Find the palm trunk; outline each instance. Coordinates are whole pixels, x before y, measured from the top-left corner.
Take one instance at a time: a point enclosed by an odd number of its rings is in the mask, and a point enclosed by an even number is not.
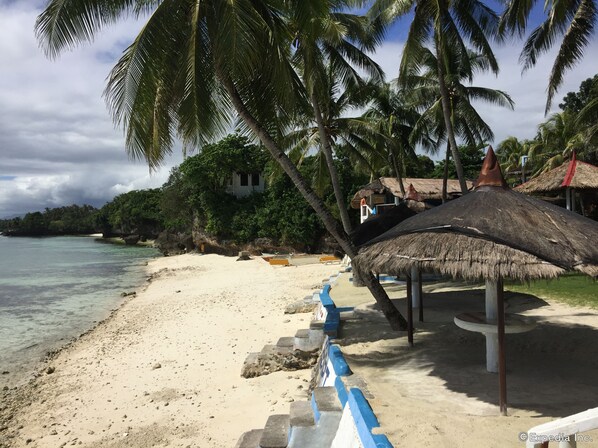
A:
[[[454,130],[451,120],[451,114],[450,99],[448,89],[446,85],[444,68],[439,39],[436,38],[437,67],[439,84],[443,114],[448,140],[456,170],[462,194],[467,194],[468,190],[458,149],[455,137]]]
[[[230,78],[218,71],[217,76],[229,95],[232,103],[239,116],[249,127],[261,141],[274,159],[290,178],[305,199],[314,210],[328,231],[335,239],[348,256],[352,259],[357,255],[357,250],[346,234],[339,229],[336,221],[324,203],[310,187],[297,168],[283,151],[282,152],[270,135],[253,116],[246,107],[235,86]],[[364,278],[366,285],[381,309],[392,328],[396,330],[406,330],[407,323],[405,319],[394,306],[383,288],[372,274],[368,273]]]
[[[443,174],[442,193],[442,202],[444,203],[449,200],[448,199],[448,192],[447,194],[448,186],[449,165],[450,159],[450,146],[447,141],[447,146],[446,150],[444,170]]]
[[[326,131],[316,95],[312,92],[311,97],[312,106],[314,110],[314,115],[317,123],[320,141],[320,145],[324,154],[330,175],[334,193],[339,211],[342,224],[344,229],[347,234],[351,233],[352,228],[347,208],[341,187],[336,167],[334,161],[330,139]]]
[[[400,191],[402,196],[403,201],[406,197],[406,193],[401,173],[396,157],[394,153],[391,153],[391,157],[393,162],[393,168],[395,173],[395,177],[396,177],[399,184]]]

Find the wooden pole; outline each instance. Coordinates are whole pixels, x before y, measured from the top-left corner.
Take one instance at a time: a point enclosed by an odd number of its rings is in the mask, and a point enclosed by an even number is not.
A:
[[[497,282],[497,324],[499,352],[499,401],[500,413],[505,416],[507,415],[506,365],[505,350],[505,318],[504,305],[503,282],[501,277]]]
[[[419,320],[420,322],[424,322],[424,315],[423,311],[424,307],[423,298],[423,288],[421,270],[418,270],[418,282],[420,302],[419,311]]]
[[[410,275],[407,275],[407,296],[408,332],[408,341],[410,346],[414,346],[413,337],[413,315],[412,292],[412,279]]]

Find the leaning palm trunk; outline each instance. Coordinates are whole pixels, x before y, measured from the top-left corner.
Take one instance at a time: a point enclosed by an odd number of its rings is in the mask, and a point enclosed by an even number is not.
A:
[[[450,147],[458,178],[462,194],[467,194],[468,190],[461,162],[455,137],[454,130],[451,120],[451,111],[449,93],[446,83],[442,57],[440,47],[441,43],[437,40],[436,45],[438,78],[442,109],[447,135],[448,143]]]
[[[328,231],[335,239],[348,256],[352,259],[357,255],[357,251],[347,235],[338,228],[337,222],[331,214],[324,203],[309,186],[296,167],[287,156],[278,146],[269,134],[252,115],[246,107],[235,86],[231,79],[218,71],[217,76],[230,97],[233,106],[241,118],[261,141],[272,156],[290,178],[303,196],[320,218]],[[394,306],[386,293],[377,280],[371,273],[363,274],[364,282],[372,294],[393,329],[398,330],[404,330],[407,326],[406,320]]]
[[[325,157],[328,169],[331,177],[331,181],[341,220],[345,233],[350,235],[352,228],[345,201],[342,191],[338,175],[338,172],[334,163],[332,149],[330,139],[326,131],[318,102],[315,93],[312,92],[311,97],[312,106],[314,110],[314,114],[317,124],[320,141],[320,145]]]

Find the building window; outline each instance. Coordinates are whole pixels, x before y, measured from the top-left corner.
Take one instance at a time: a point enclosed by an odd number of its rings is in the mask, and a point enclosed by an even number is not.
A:
[[[252,186],[259,186],[260,174],[258,173],[253,173],[252,176]]]
[[[249,185],[248,174],[249,173],[239,173],[240,179],[240,186],[247,186]]]

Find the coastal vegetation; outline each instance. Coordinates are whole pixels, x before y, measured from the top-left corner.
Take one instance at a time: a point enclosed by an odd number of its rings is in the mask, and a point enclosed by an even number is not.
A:
[[[518,184],[535,176],[555,168],[571,158],[575,151],[577,159],[598,166],[598,107],[598,74],[585,80],[581,83],[578,91],[567,93],[559,105],[561,111],[551,115],[543,122],[539,124],[536,136],[531,139],[520,140],[515,136],[511,136],[499,143],[497,149],[497,154],[503,169],[511,184]],[[522,160],[526,160],[525,166],[522,165]]]
[[[503,16],[481,1],[378,0],[371,2],[349,0],[241,1],[236,2],[179,0],[171,2],[115,1],[108,7],[99,1],[51,0],[35,25],[38,38],[50,58],[82,42],[91,41],[100,29],[130,15],[148,15],[147,23],[111,71],[105,93],[107,103],[116,123],[125,127],[127,152],[134,157],[145,159],[151,168],[157,167],[179,139],[187,150],[200,150],[232,125],[259,140],[275,165],[286,174],[341,250],[352,258],[358,253],[349,236],[352,227],[346,208],[347,191],[342,188],[336,160],[342,159],[342,138],[348,149],[400,145],[387,151],[396,176],[400,178],[404,155],[412,155],[415,142],[435,152],[444,139],[464,195],[468,193],[457,138],[472,134],[472,140],[489,138],[469,101],[478,98],[508,106],[513,106],[505,92],[464,89],[460,80],[471,82],[481,68],[497,73],[499,68],[491,45],[513,34],[524,32],[533,2],[507,2]],[[333,132],[332,123],[339,123],[341,109],[329,107],[345,96],[353,98],[352,104],[368,104],[367,85],[383,82],[383,72],[366,54],[377,47],[392,22],[411,13],[411,23],[402,57],[396,95],[405,97],[404,105],[418,113],[411,114],[405,125],[394,125],[404,117],[369,115]],[[558,15],[535,30],[523,50],[525,68],[535,64],[537,56],[552,46],[558,36],[564,36],[562,47],[554,66],[548,96],[548,104],[561,81],[563,72],[576,62],[593,31],[596,14],[593,0],[565,7],[553,3],[546,13]],[[335,200],[331,202],[305,175],[302,164],[292,158],[287,139],[300,127],[317,129],[302,151],[316,148],[324,157],[317,157],[318,180],[328,179]],[[399,328],[406,325],[373,275],[355,269],[357,278],[362,278],[392,325]],[[427,107],[412,103],[413,78],[425,79]],[[214,232],[225,221],[213,213],[205,214],[205,227]],[[421,120],[422,110],[437,102],[433,121]],[[205,211],[211,197],[206,189],[197,198]],[[355,6],[370,6],[367,15],[354,14]],[[368,156],[353,150],[352,155],[368,162]],[[461,125],[472,117],[476,118],[470,127]],[[485,141],[466,142],[475,148]],[[448,156],[444,176],[448,176]]]

